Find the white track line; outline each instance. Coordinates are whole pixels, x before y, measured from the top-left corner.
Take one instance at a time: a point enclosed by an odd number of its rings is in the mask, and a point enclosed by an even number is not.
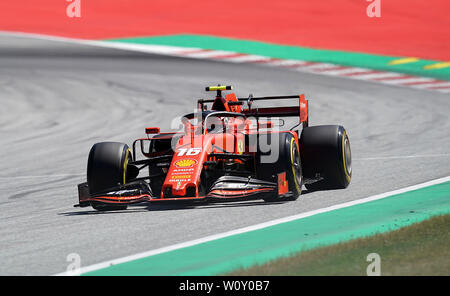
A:
[[[372,70],[366,68],[362,68],[350,67],[346,69],[336,70],[331,70],[326,72],[327,75],[334,75],[338,76],[343,75],[348,75],[360,73],[364,73],[372,71]]]
[[[259,61],[270,60],[270,57],[261,56],[253,55],[241,55],[241,56],[226,58],[227,63],[228,62],[241,63],[249,63]],[[218,57],[213,57],[216,58]],[[225,60],[224,58],[223,60]]]
[[[319,214],[353,206],[381,199],[430,186],[448,182],[450,181],[450,176],[448,176],[419,184],[392,191],[335,205],[328,207],[306,212],[300,214],[277,219],[262,223],[234,230],[226,232],[208,236],[198,239],[172,245],[140,253],[133,255],[111,260],[96,264],[80,268],[78,271],[69,271],[57,274],[55,276],[64,276],[81,274],[106,268],[115,265],[140,259],[180,249],[185,248],[223,238],[253,231],[284,223],[293,221]]]
[[[409,78],[404,78],[388,80],[384,80],[383,83],[392,84],[400,84],[415,83],[419,83],[432,81],[435,80],[431,78],[417,77],[411,77]]]
[[[405,75],[406,74],[400,73],[393,73],[387,72],[383,72],[381,73],[376,73],[357,75],[351,76],[352,78],[365,80],[380,79],[390,78],[397,77],[401,77]],[[384,83],[384,81],[375,80],[378,82]]]
[[[334,69],[338,66],[334,64],[322,63],[318,63],[316,64],[304,67],[303,69],[307,71],[317,71],[319,72],[324,71],[327,69]]]
[[[199,52],[189,53],[185,54],[189,57],[202,59],[207,58],[214,58],[222,56],[224,56],[232,54],[237,54],[236,52],[222,51],[202,51],[204,52]]]
[[[287,67],[297,65],[301,65],[307,63],[306,61],[298,60],[292,60],[286,59],[288,60],[276,60],[269,63],[268,65],[274,66]]]

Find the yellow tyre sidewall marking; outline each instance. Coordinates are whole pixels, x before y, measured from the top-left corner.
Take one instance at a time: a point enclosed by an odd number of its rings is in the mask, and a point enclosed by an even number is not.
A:
[[[127,183],[126,182],[126,175],[128,160],[130,152],[130,149],[127,149],[126,152],[125,159],[123,165],[123,184]]]
[[[346,177],[347,181],[349,181],[350,183],[351,177],[348,173],[346,165],[345,148],[345,139],[347,135],[346,136],[346,131],[344,131],[342,137],[342,152],[343,162],[344,170]]]
[[[292,170],[294,178],[294,182],[296,186],[297,190],[297,192],[301,192],[301,190],[300,185],[299,185],[297,180],[296,175],[294,164],[294,159],[293,146],[295,142],[295,138],[292,138],[291,141],[290,145],[291,163]]]

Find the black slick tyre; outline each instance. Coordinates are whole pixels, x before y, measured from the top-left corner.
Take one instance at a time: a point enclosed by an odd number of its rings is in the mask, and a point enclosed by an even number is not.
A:
[[[87,172],[87,179],[90,195],[100,194],[115,186],[122,185],[127,182],[127,164],[133,159],[129,148],[126,144],[115,142],[102,142],[94,145],[91,149],[89,154]],[[122,210],[127,208],[127,205],[114,205],[103,203],[91,203],[92,207],[97,210],[103,211],[112,210]]]
[[[266,181],[277,182],[278,174],[286,173],[286,179],[288,187],[288,193],[281,195],[277,193],[263,198],[266,202],[283,201],[289,201],[296,200],[300,195],[303,182],[303,178],[301,166],[301,161],[298,143],[293,134],[286,132],[275,134],[259,135],[260,147],[266,146],[270,147],[273,155],[278,156],[279,157],[273,162],[266,162],[268,158],[269,153],[259,152],[257,158],[257,177]],[[277,137],[278,142],[271,143],[271,139],[276,139],[273,137]],[[277,152],[272,150],[278,148],[278,155]]]
[[[352,175],[351,156],[350,142],[348,136],[344,127],[336,125],[325,125],[308,127],[303,129],[300,138],[300,149],[302,161],[303,174],[306,179],[318,179],[319,181],[312,183],[305,182],[305,187],[311,191],[331,189],[341,189],[346,188],[350,184]]]

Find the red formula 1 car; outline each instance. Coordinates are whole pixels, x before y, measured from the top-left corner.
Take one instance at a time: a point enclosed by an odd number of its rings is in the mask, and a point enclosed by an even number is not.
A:
[[[143,202],[229,200],[240,200],[244,198],[260,198],[266,201],[281,201],[296,200],[301,193],[303,184],[308,190],[347,188],[352,176],[350,144],[345,129],[338,125],[308,126],[308,102],[303,95],[284,96],[239,98],[233,93],[223,96],[222,91],[232,90],[232,86],[220,86],[206,87],[206,91],[217,91],[216,98],[209,100],[198,100],[198,110],[181,118],[182,128],[179,132],[161,133],[158,127],[146,128],[147,137],[135,140],[130,148],[126,144],[114,142],[97,143],[90,150],[87,169],[87,182],[78,185],[79,207],[90,206],[98,210],[125,209],[128,204]],[[279,105],[282,100],[295,100],[295,106],[285,107],[255,107],[257,102],[264,101]],[[281,130],[287,117],[299,118],[293,128]]]

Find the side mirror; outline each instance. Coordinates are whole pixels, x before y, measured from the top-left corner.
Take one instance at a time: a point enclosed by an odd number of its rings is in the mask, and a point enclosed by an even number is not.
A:
[[[148,134],[159,134],[160,132],[160,128],[158,127],[148,127],[145,129],[145,133]]]

